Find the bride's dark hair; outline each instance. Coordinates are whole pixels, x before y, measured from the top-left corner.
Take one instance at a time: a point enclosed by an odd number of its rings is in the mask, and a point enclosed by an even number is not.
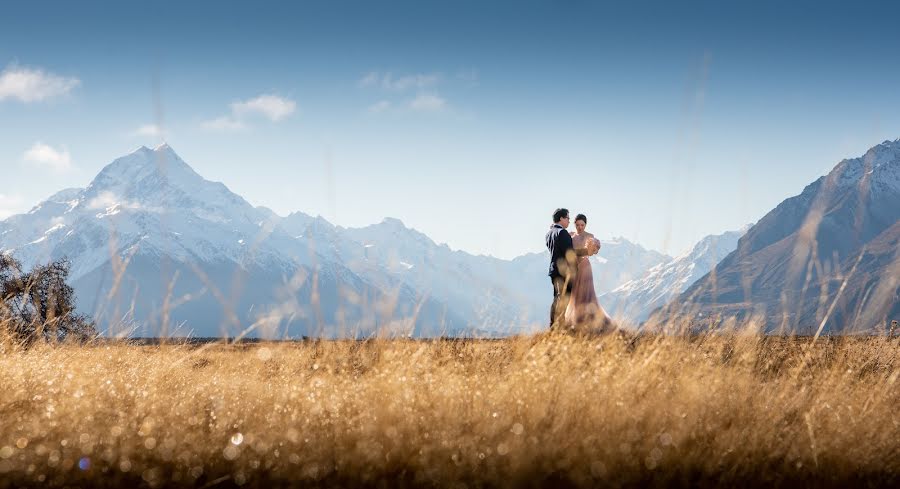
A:
[[[578,214],[575,219],[576,223],[578,220],[582,220],[586,225],[587,223],[587,219],[585,215],[583,214]]]

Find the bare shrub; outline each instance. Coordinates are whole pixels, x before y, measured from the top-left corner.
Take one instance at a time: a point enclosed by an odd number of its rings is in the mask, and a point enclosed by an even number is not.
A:
[[[58,260],[45,265],[38,265],[28,272],[24,272],[20,263],[10,255],[0,255],[0,324],[10,338],[19,343],[29,345],[40,339],[52,342],[66,340],[74,340],[83,341],[96,336],[96,328],[87,316],[75,313],[75,294],[73,289],[67,282],[71,263],[65,260]]]

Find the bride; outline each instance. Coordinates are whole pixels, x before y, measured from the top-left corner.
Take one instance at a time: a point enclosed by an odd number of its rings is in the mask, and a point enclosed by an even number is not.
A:
[[[605,310],[599,304],[595,291],[593,280],[592,267],[588,256],[578,256],[577,261],[577,270],[569,302],[565,314],[566,323],[575,328],[591,331],[606,331],[612,327],[612,320]],[[587,220],[585,214],[578,214],[575,219],[575,232],[571,233],[574,247],[579,248],[587,247],[589,240],[594,240],[598,250],[601,243],[590,233],[585,231]]]

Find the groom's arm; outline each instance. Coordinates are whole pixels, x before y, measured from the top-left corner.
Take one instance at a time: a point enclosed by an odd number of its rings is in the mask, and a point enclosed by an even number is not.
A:
[[[589,248],[574,248],[574,244],[571,237],[568,233],[559,233],[567,254],[569,250],[573,250],[576,256],[590,256]]]
[[[575,248],[571,236],[566,232],[561,232],[558,237],[559,243],[563,250],[563,254],[564,256],[568,255],[570,251],[574,252],[575,256],[589,256],[590,254],[588,248]]]

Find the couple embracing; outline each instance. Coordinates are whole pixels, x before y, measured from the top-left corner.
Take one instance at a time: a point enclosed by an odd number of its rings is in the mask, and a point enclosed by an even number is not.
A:
[[[600,242],[590,233],[586,232],[587,218],[584,214],[578,214],[575,219],[575,232],[569,233],[569,211],[563,207],[553,213],[553,224],[546,236],[546,244],[550,254],[549,276],[552,282],[554,294],[551,310],[550,326],[551,330],[584,330],[594,332],[604,331],[611,328],[612,324],[611,318],[599,304],[594,288],[592,268],[589,257],[598,253],[600,248]]]

